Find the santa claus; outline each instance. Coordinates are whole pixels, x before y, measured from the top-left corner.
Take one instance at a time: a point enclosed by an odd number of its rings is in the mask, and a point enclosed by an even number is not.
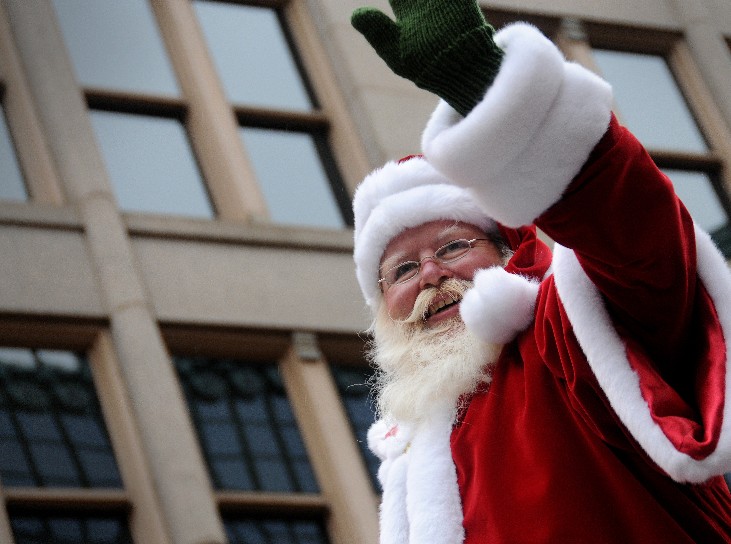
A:
[[[707,234],[696,227],[667,180],[634,137],[613,118],[611,87],[597,76],[565,59],[553,44],[531,25],[515,24],[494,34],[474,1],[391,0],[396,22],[372,8],[356,11],[352,21],[395,71],[443,98],[424,130],[423,154],[387,164],[365,178],[354,197],[356,274],[373,316],[371,357],[378,370],[375,384],[380,418],[369,431],[370,446],[381,459],[381,543],[648,543],[731,542],[731,497],[722,475],[731,469],[731,403],[726,403],[727,338],[731,338],[731,273]],[[536,236],[536,225],[556,242],[553,254]]]

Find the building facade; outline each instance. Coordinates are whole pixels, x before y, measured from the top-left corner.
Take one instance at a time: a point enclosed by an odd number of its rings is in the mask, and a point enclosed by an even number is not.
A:
[[[25,543],[377,543],[375,461],[366,453],[364,432],[372,418],[363,332],[370,323],[353,272],[350,198],[363,175],[383,162],[418,151],[420,133],[436,99],[393,75],[349,24],[350,13],[363,2],[345,0],[0,0],[0,542]],[[533,22],[571,58],[601,73],[615,86],[617,116],[637,134],[672,181],[695,218],[731,256],[731,3],[725,0],[578,1],[496,0],[482,4],[490,21],[498,28],[518,19]],[[388,11],[386,0],[367,2]]]

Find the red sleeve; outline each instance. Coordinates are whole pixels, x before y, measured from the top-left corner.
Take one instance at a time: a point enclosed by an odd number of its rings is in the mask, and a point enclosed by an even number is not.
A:
[[[543,214],[535,223],[559,244],[574,250],[583,269],[602,294],[617,330],[637,340],[657,363],[670,371],[687,345],[696,294],[696,255],[693,223],[689,214],[675,194],[671,183],[632,134],[612,118],[609,129],[592,153],[584,168],[568,188],[562,199]]]

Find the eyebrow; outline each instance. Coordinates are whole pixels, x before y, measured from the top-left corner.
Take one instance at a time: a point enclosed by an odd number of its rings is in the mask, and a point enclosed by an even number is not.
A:
[[[454,233],[459,231],[462,227],[456,223],[455,223],[445,228],[437,235],[436,240],[443,240],[447,241],[447,239],[453,237]]]

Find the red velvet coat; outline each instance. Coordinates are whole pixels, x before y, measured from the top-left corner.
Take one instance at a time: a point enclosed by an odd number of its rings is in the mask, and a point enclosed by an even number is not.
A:
[[[453,402],[434,409],[417,428],[376,422],[368,441],[383,461],[378,476],[384,487],[381,511],[382,544],[615,543],[731,543],[731,497],[721,475],[731,470],[731,382],[727,385],[728,348],[725,339],[731,337],[731,271],[706,234],[697,229],[665,178],[638,142],[611,116],[611,88],[593,74],[564,60],[557,48],[530,26],[518,24],[499,31],[495,41],[506,51],[499,74],[483,99],[464,119],[442,101],[427,124],[422,141],[425,158],[452,183],[470,189],[486,214],[500,223],[515,253],[505,269],[480,270],[459,308],[465,324],[483,340],[505,344],[488,390],[477,392],[455,422]],[[557,242],[552,256],[528,224],[535,224]],[[520,277],[524,289],[514,287]]]
[[[554,275],[540,285],[534,324],[506,347],[496,367],[489,391],[475,395],[451,436],[451,448],[457,471],[467,543],[631,543],[731,542],[731,498],[722,476],[696,484],[677,483],[652,461],[615,412],[585,357],[558,292]],[[686,210],[677,202],[670,185],[635,139],[615,121],[563,198],[543,214],[536,223],[558,243],[573,249],[586,275],[599,290],[615,327],[626,346],[629,363],[639,376],[642,392],[652,417],[678,449],[699,460],[715,451],[722,428],[726,350],[717,317],[704,285],[697,279],[694,228]],[[546,261],[539,245],[537,253],[515,255],[526,263]],[[524,265],[513,264],[514,272],[524,271]]]

